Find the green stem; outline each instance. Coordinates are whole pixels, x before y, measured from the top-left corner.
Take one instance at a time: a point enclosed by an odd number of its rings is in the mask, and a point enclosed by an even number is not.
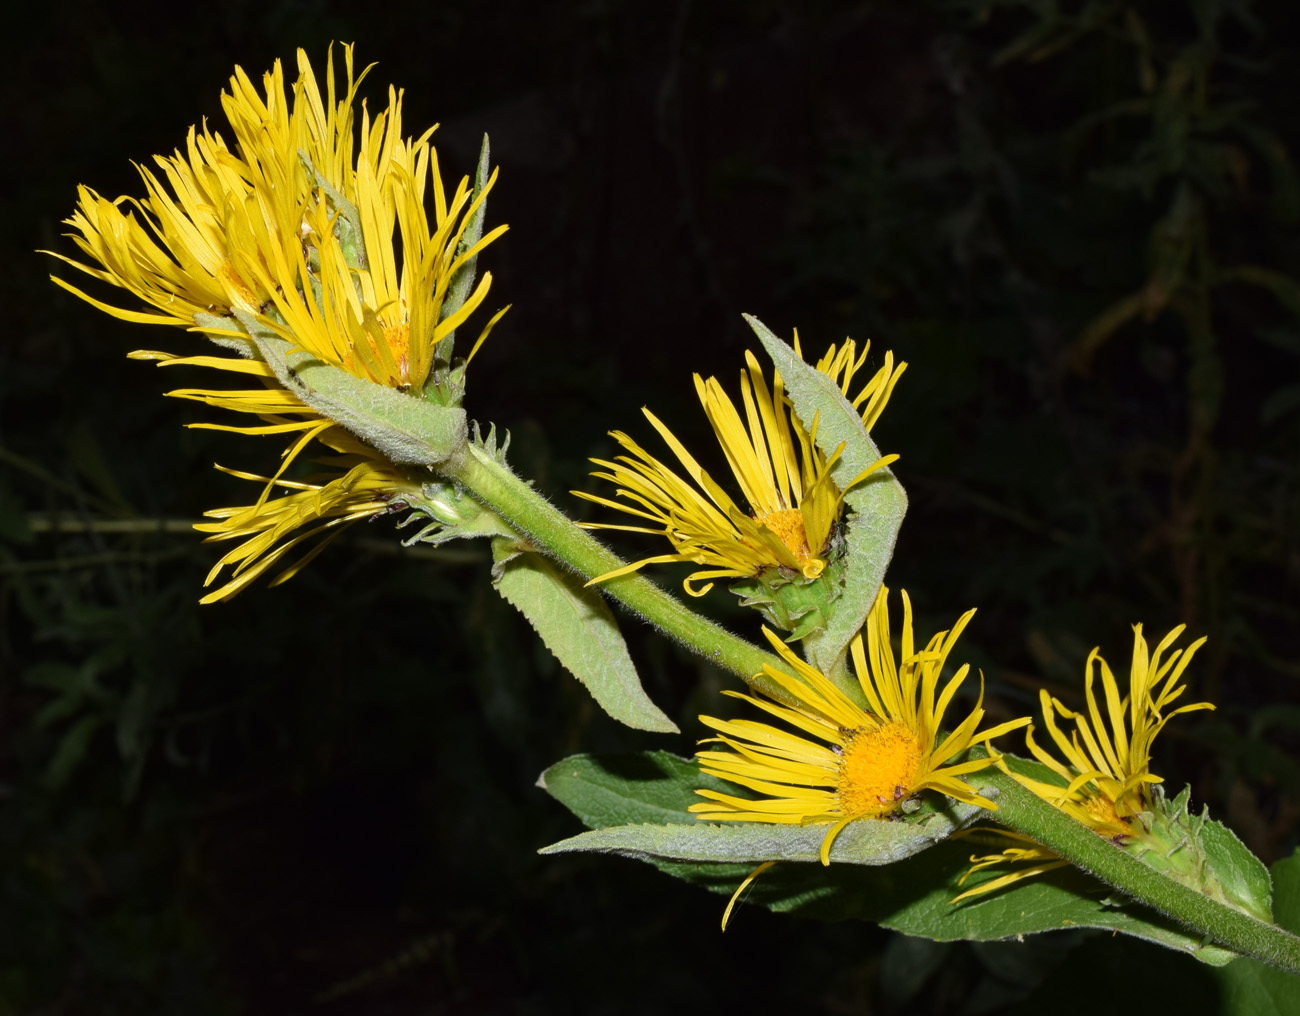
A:
[[[509,523],[539,549],[588,580],[622,567],[624,562],[548,502],[542,495],[479,447],[470,442],[463,453],[437,467],[448,478],[461,484],[479,501]],[[789,697],[762,672],[765,664],[788,670],[779,658],[736,636],[699,615],[641,575],[630,574],[601,583],[601,589],[672,638],[737,676],[765,694],[786,702]]]
[[[1074,821],[997,770],[981,774],[980,783],[997,788],[999,809],[989,817],[1038,841],[1097,878],[1225,947],[1300,974],[1300,937],[1217,902],[1161,874]],[[537,491],[484,451],[470,443],[463,453],[437,467],[446,477],[463,485],[475,498],[502,517],[536,547],[587,579],[621,568],[624,562],[546,501]],[[645,578],[633,573],[601,584],[603,589],[634,613],[657,626],[664,633],[765,693],[786,699],[762,672],[765,665],[783,666],[779,659],[703,618]]]
[[[1221,945],[1296,974],[1300,974],[1300,938],[1278,926],[1264,922],[1217,901],[1167,877],[1075,821],[1016,782],[1010,775],[991,769],[977,776],[981,786],[991,786],[999,790],[998,809],[988,817],[1037,841],[1095,877]]]

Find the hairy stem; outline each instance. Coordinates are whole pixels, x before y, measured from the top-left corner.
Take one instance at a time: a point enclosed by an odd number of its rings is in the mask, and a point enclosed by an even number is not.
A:
[[[619,568],[626,563],[559,511],[528,484],[471,442],[462,454],[438,467],[443,474],[466,488],[474,498],[499,515],[537,548],[587,580]],[[752,687],[781,701],[788,701],[788,696],[762,672],[765,664],[787,669],[776,657],[702,617],[644,577],[632,573],[603,583],[599,587],[629,610],[658,627],[663,633],[749,683]]]
[[[998,809],[987,817],[1036,840],[1095,877],[1221,945],[1300,975],[1300,938],[1276,925],[1268,924],[1213,899],[1158,872],[1042,800],[1005,773],[991,769],[978,775],[979,784],[998,789]]]
[[[1041,800],[1004,773],[992,771],[981,774],[980,782],[997,788],[999,809],[989,817],[1038,841],[1106,883],[1225,947],[1300,975],[1300,937],[1220,903],[1153,870]],[[463,453],[439,467],[446,477],[463,485],[475,498],[506,520],[538,549],[587,579],[620,568],[624,562],[546,501],[531,486],[472,443]],[[787,697],[762,673],[765,665],[783,666],[779,659],[703,618],[645,578],[633,573],[601,584],[606,593],[669,636],[769,695],[783,700]]]

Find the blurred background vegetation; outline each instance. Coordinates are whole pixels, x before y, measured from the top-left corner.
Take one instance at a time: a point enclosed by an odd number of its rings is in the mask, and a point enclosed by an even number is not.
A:
[[[650,694],[682,723],[682,738],[637,736],[607,721],[490,589],[483,547],[403,552],[388,521],[359,525],[289,584],[200,609],[200,581],[219,554],[187,529],[203,510],[254,496],[211,463],[264,471],[279,447],[181,427],[203,413],[160,394],[178,381],[123,358],[131,348],[187,349],[188,336],[117,323],[52,287],[40,248],[73,251],[60,234],[81,182],[111,196],[140,190],[131,162],[172,150],[200,116],[221,124],[218,96],[236,62],[255,76],[302,45],[320,70],[330,40],[356,41],[373,106],[397,83],[412,131],[436,120],[445,175],[467,173],[484,130],[502,174],[489,214],[512,229],[488,254],[495,304],[514,303],[470,374],[470,414],[512,430],[514,465],[575,515],[591,455],[610,455],[612,427],[652,440],[636,408],[648,404],[693,448],[710,446],[689,374],[715,373],[731,386],[748,345],[742,310],[817,351],[849,334],[912,363],[876,433],[912,497],[889,582],[910,590],[928,632],[979,606],[963,643],[1002,715],[1032,710],[1039,683],[1072,702],[1091,646],[1126,666],[1133,621],[1158,635],[1180,621],[1211,640],[1191,670],[1192,694],[1219,703],[1166,732],[1155,768],[1230,825],[1268,863],[1295,850],[1300,802],[1300,286],[1297,44],[1281,3],[1195,2],[651,3],[345,5],[324,0],[226,0],[207,6],[39,4],[3,79],[0,414],[0,1014],[658,1012],[787,1005],[799,1011],[970,1014],[1092,1004],[1076,978],[1158,978],[1204,1003],[1214,986],[1192,961],[1134,942],[1069,933],[1018,944],[936,946],[857,925],[814,925],[742,907],[725,937],[716,928],[724,902],[628,860],[536,857],[535,848],[576,831],[576,820],[532,785],[540,770],[572,751],[693,748],[695,714],[731,682],[629,622],[625,627]],[[716,596],[709,609],[750,635],[756,620]]]

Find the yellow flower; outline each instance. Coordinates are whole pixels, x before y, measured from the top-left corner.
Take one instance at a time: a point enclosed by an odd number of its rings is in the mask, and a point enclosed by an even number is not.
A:
[[[125,320],[193,327],[196,314],[229,315],[234,308],[255,313],[271,294],[249,273],[241,275],[233,262],[239,254],[275,261],[268,249],[244,251],[238,246],[255,227],[251,217],[259,219],[262,243],[280,248],[282,259],[301,245],[299,224],[309,204],[314,184],[298,150],[315,164],[336,164],[339,141],[351,145],[351,104],[358,81],[353,80],[351,47],[345,47],[349,92],[329,138],[309,131],[305,120],[306,102],[289,109],[280,61],[265,77],[266,98],[259,96],[242,69],[236,68],[229,91],[221,96],[237,144],[234,152],[204,124],[202,134],[190,127],[185,153],[154,157],[166,185],[148,167],[138,167],[147,195],[141,200],[123,197],[111,202],[80,186],[78,207],[67,223],[75,228],[74,241],[102,269],[56,254],[60,259],[91,276],[126,290],[161,313],[149,313],[104,304],[56,277],[55,282],[108,313]],[[305,54],[299,53],[302,75],[294,91],[319,96],[315,80]],[[335,89],[332,58],[327,83],[332,103]]]
[[[897,811],[903,802],[924,790],[935,790],[959,800],[991,809],[997,806],[970,787],[962,777],[991,765],[995,757],[946,764],[972,746],[1028,724],[1026,717],[981,730],[983,688],[973,710],[940,741],[942,717],[970,671],[965,663],[939,691],[940,676],[948,655],[975,610],[965,612],[950,632],[939,632],[920,653],[914,650],[911,605],[905,591],[900,661],[897,665],[891,643],[886,588],[882,587],[866,623],[866,650],[861,632],[850,645],[856,673],[869,708],[864,711],[822,674],[799,659],[784,642],[765,629],[769,641],[794,672],[764,668],[795,704],[788,705],[729,691],[816,740],[764,722],[700,717],[722,736],[711,739],[732,750],[698,752],[702,770],[764,796],[751,798],[702,789],[696,792],[709,800],[690,807],[700,818],[715,821],[750,821],[790,824],[832,823],[822,843],[821,860],[827,865],[833,840],[849,821],[883,817]]]
[[[303,543],[318,538],[315,544],[269,583],[276,586],[294,576],[346,528],[356,522],[406,505],[420,497],[420,484],[337,426],[316,436],[321,443],[341,454],[317,461],[325,471],[299,481],[274,478],[218,467],[231,475],[265,484],[260,498],[253,505],[209,510],[204,516],[221,521],[196,524],[198,530],[212,534],[205,542],[242,541],[213,567],[203,583],[207,587],[227,568],[231,569],[230,579],[200,600],[204,604],[229,599]],[[269,496],[276,486],[292,492],[279,497]]]
[[[390,88],[388,108],[372,120],[363,107],[359,150],[355,156],[353,105],[360,78],[354,76],[352,46],[346,46],[347,92],[338,99],[331,54],[324,102],[306,53],[298,52],[299,76],[288,99],[280,62],[264,78],[265,98],[238,67],[222,100],[236,144],[232,151],[218,134],[190,129],[185,153],[155,159],[163,179],[141,166],[146,198],[109,201],[82,186],[72,236],[91,264],[55,255],[94,278],[123,288],[156,309],[155,313],[107,305],[58,278],[53,281],[120,319],[185,326],[251,354],[244,328],[233,319],[242,315],[323,361],[377,383],[422,394],[438,344],[484,301],[492,280],[487,272],[459,307],[442,316],[450,284],[459,269],[506,230],[502,225],[462,251],[466,228],[493,184],[495,173],[476,196],[464,177],[448,202],[427,130],[419,139],[401,137],[401,94]],[[433,200],[433,223],[425,211],[426,189]]]
[[[702,566],[684,580],[684,589],[693,596],[705,595],[716,578],[751,578],[772,567],[806,579],[817,579],[829,563],[834,529],[842,514],[844,493],[898,457],[884,456],[841,489],[829,475],[841,451],[825,456],[816,446],[817,419],[808,427],[797,417],[777,372],[769,389],[756,358],[746,352],[747,370],[740,372],[744,420],[716,379],[695,376],[696,391],[749,509],[743,510],[648,409],[642,411],[678,459],[689,480],[645,451],[627,433],[610,433],[630,455],[591,460],[605,469],[592,474],[615,484],[626,503],[577,491],[573,494],[648,521],[650,525],[587,524],[588,528],[612,529],[665,535],[673,552],[646,558],[596,578],[599,582],[638,570],[650,563],[687,562]],[[885,364],[854,401],[868,427],[876,421],[906,363],[894,370],[892,354],[887,354]],[[848,393],[854,374],[866,359],[868,343],[859,357],[851,339],[838,352],[834,345],[817,365]]]
[[[1151,832],[1145,823],[1157,805],[1151,787],[1164,781],[1150,771],[1151,744],[1167,722],[1178,714],[1215,708],[1208,701],[1173,705],[1187,690],[1181,679],[1195,652],[1206,642],[1204,637],[1165,656],[1186,628],[1181,624],[1169,632],[1151,654],[1140,625],[1135,625],[1128,694],[1122,697],[1115,675],[1095,647],[1085,665],[1085,712],[1074,712],[1043,690],[1039,690],[1044,725],[1065,761],[1061,761],[1037,744],[1030,727],[1025,736],[1031,755],[1064,781],[1058,785],[1011,773],[1018,782],[1097,833],[1122,846]],[[996,854],[972,857],[972,872],[1003,863],[1028,863],[1035,866],[997,878],[957,897],[953,902],[1003,887],[1021,879],[1068,864],[1052,851],[1022,837],[1013,837],[1029,844]],[[1057,721],[1057,714],[1074,726],[1068,737]],[[1102,694],[1100,700],[1094,688],[1095,672],[1101,675]]]
[[[496,176],[475,193],[465,177],[448,198],[429,139],[434,127],[418,138],[402,137],[401,94],[390,87],[387,108],[372,119],[363,105],[359,132],[352,109],[363,73],[354,75],[352,46],[343,47],[347,83],[339,94],[331,48],[323,96],[306,53],[298,51],[298,78],[289,90],[278,60],[259,91],[242,69],[236,68],[221,102],[230,125],[233,147],[205,124],[188,132],[184,153],[155,157],[156,168],[139,167],[146,196],[109,201],[83,186],[69,226],[86,262],[54,255],[91,277],[125,290],[152,310],[107,304],[58,278],[53,281],[113,316],[129,321],[174,325],[201,332],[239,356],[179,356],[145,350],[131,354],[134,358],[211,368],[252,378],[251,389],[184,388],[169,394],[259,418],[257,423],[191,425],[257,435],[293,436],[256,504],[217,514],[226,522],[200,525],[219,539],[249,538],[214,569],[235,564],[235,578],[204,601],[230,596],[304,538],[398,503],[419,486],[282,386],[250,338],[271,333],[317,359],[372,382],[421,396],[431,382],[438,346],[484,301],[492,280],[488,273],[450,305],[453,280],[484,247],[506,231],[503,225],[470,244],[467,232]],[[288,468],[314,439],[354,457],[345,476],[326,482],[282,480]],[[326,519],[309,533],[288,539],[291,529]],[[489,320],[470,352],[472,356],[503,312]],[[297,491],[272,500],[272,484]]]

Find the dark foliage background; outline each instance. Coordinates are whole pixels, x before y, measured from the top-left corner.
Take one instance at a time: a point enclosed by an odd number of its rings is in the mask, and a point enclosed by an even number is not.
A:
[[[129,349],[187,341],[115,322],[53,288],[36,248],[73,249],[59,234],[81,181],[110,196],[139,190],[130,161],[173,149],[200,115],[220,121],[218,96],[236,62],[255,76],[302,45],[320,69],[330,40],[356,40],[373,105],[398,83],[412,129],[437,120],[444,173],[467,172],[485,129],[502,174],[489,211],[512,229],[489,253],[496,302],[515,304],[471,371],[470,413],[513,431],[513,463],[567,509],[614,426],[650,438],[636,407],[649,404],[693,447],[708,444],[689,373],[734,377],[748,343],[742,310],[817,350],[849,333],[912,363],[877,433],[913,498],[890,581],[911,590],[928,630],[980,606],[964,642],[1002,712],[1030,710],[1040,682],[1070,701],[1092,644],[1124,665],[1135,620],[1157,635],[1181,620],[1211,639],[1192,670],[1193,694],[1219,703],[1164,734],[1156,770],[1193,791],[1270,863],[1297,847],[1300,650],[1300,308],[1295,100],[1300,63],[1280,2],[657,3],[348,5],[318,0],[224,0],[207,6],[39,4],[3,78],[0,430],[0,1014],[655,1012],[790,1006],[796,1011],[977,1013],[1093,1004],[1077,984],[1167,982],[1203,1004],[1215,989],[1195,963],[1134,942],[1065,934],[1020,944],[938,946],[859,926],[806,924],[745,907],[725,937],[716,930],[723,901],[616,858],[538,859],[534,849],[576,831],[576,821],[532,785],[540,770],[571,751],[663,747],[689,754],[695,714],[730,681],[628,623],[647,687],[687,730],[679,740],[636,736],[607,722],[490,589],[482,549],[403,553],[385,522],[358,527],[289,585],[200,609],[198,586],[217,554],[185,527],[205,509],[250,496],[211,462],[263,470],[279,449],[180,427],[200,414],[159,394],[176,381],[122,357]],[[754,621],[718,599],[713,610],[747,631]]]

